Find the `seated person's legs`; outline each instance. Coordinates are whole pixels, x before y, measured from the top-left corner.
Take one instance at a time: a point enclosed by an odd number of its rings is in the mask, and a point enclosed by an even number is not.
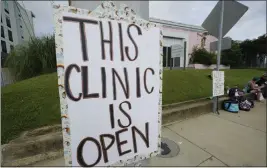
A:
[[[261,93],[260,95],[261,92],[260,89],[253,89],[255,90],[251,90],[250,93],[253,93],[258,101],[259,100],[260,100]]]

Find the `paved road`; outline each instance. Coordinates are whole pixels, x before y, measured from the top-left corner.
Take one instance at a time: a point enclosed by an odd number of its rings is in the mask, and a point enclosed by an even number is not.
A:
[[[236,114],[221,111],[219,116],[211,113],[195,118],[193,118],[163,127],[163,137],[170,139],[179,144],[180,152],[176,157],[170,158],[162,158],[156,157],[149,160],[149,166],[266,166],[266,103],[258,103],[252,111],[246,112],[241,111],[240,113]],[[58,158],[60,159],[49,161],[45,161],[38,163],[32,166],[64,166],[64,158]]]

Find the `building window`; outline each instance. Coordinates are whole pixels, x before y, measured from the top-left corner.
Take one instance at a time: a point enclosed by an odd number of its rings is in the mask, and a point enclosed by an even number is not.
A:
[[[22,39],[24,39],[24,36],[21,36]]]
[[[7,53],[6,42],[1,40],[1,42],[2,52]]]
[[[12,31],[8,30],[8,36],[10,41],[13,42],[13,40]]]
[[[5,38],[4,29],[2,25],[1,27],[1,37],[4,38]]]
[[[180,57],[177,57],[173,58],[174,63],[174,67],[180,67]]]
[[[171,47],[163,47],[163,67],[168,67],[172,66],[171,50]]]
[[[7,15],[6,18],[6,23],[9,28],[11,28],[11,24],[10,19]]]
[[[3,23],[2,20],[2,14],[1,17],[1,23]]]
[[[4,1],[4,8],[7,13],[9,13],[9,11],[8,2],[5,0]]]
[[[10,49],[11,51],[15,48],[14,47],[13,45],[10,45]]]

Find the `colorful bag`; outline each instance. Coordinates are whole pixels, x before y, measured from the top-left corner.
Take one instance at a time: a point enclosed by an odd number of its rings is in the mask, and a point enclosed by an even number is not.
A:
[[[240,102],[239,105],[240,110],[246,111],[250,111],[251,107],[250,103],[246,101],[242,101],[244,102]]]
[[[243,99],[238,102],[240,102],[239,105],[239,109],[245,111],[250,111],[251,108],[254,108],[254,102],[251,100],[247,98],[243,98]]]
[[[234,113],[238,113],[239,111],[239,102],[234,100],[228,99],[230,100],[225,100],[223,103],[223,109],[226,111]]]

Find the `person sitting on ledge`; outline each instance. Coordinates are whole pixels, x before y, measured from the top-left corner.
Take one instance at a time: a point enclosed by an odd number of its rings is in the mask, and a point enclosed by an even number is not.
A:
[[[264,73],[256,83],[257,85],[262,87],[261,92],[262,90],[262,94],[264,98],[267,98],[267,73]]]
[[[253,93],[255,96],[256,94],[257,100],[260,100],[261,93],[261,89],[265,86],[259,86],[255,83],[257,83],[259,79],[258,77],[254,77],[251,81],[250,80],[246,86],[245,85],[244,92],[247,93]]]

